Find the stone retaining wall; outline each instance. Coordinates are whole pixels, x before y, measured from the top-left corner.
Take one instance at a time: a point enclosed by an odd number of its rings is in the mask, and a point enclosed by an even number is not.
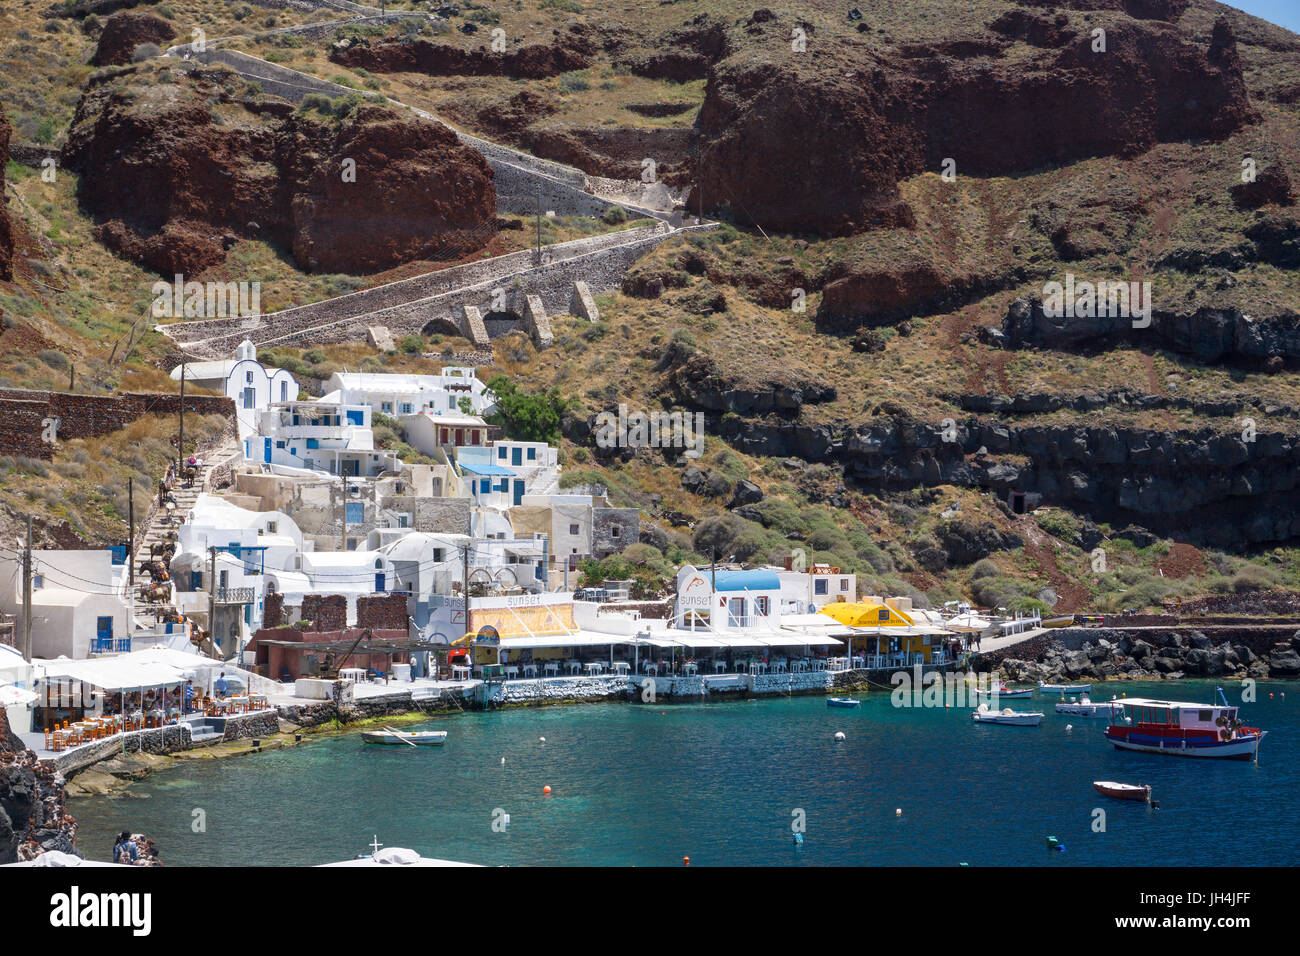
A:
[[[279,732],[279,715],[275,710],[235,716],[226,719],[222,741],[269,737]]]
[[[176,415],[180,408],[180,394],[158,393],[120,393],[96,395],[3,388],[0,392],[0,446],[6,454],[48,459],[53,459],[53,446],[42,440],[44,419],[58,418],[57,439],[62,440],[97,437],[123,428],[146,414]],[[222,414],[234,421],[235,405],[229,397],[186,395],[185,411],[200,414]]]
[[[119,736],[42,759],[41,763],[69,776],[93,764],[124,751],[129,753],[140,752],[163,754],[191,749],[193,745],[189,724],[182,723],[158,728],[130,732],[123,737]]]
[[[493,706],[508,704],[538,704],[562,701],[594,701],[626,698],[636,687],[633,679],[627,676],[576,677],[568,677],[510,681],[479,685],[476,689],[475,703]]]

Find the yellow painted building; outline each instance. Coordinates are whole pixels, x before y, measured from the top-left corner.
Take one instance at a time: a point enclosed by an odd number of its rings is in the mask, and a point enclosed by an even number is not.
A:
[[[882,628],[881,634],[854,635],[853,642],[854,649],[868,654],[887,655],[901,653],[920,654],[925,663],[931,663],[933,649],[940,646],[941,636],[915,632],[918,626],[912,616],[906,612],[883,602],[865,601],[830,603],[819,609],[821,613],[831,617],[844,625],[857,628]],[[895,633],[889,633],[889,629],[896,629]]]

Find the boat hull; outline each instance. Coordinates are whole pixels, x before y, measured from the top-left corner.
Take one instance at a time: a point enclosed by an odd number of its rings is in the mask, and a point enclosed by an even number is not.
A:
[[[1093,787],[1102,795],[1115,799],[1129,800],[1145,802],[1150,798],[1150,787],[1118,784],[1111,782],[1094,782]]]
[[[973,722],[985,724],[995,724],[1011,726],[1038,726],[1043,718],[1043,714],[985,715],[976,713],[971,715]]]
[[[374,745],[402,747],[412,745],[423,747],[441,745],[446,741],[447,732],[415,732],[407,734],[395,735],[388,732],[363,732],[363,742]]]
[[[994,692],[978,690],[973,691],[974,697],[981,697],[1003,699],[1029,699],[1033,697],[1035,692],[1033,688]]]
[[[1135,734],[1119,735],[1109,728],[1104,735],[1117,749],[1185,757],[1250,760],[1255,756],[1259,743],[1267,732],[1241,736],[1229,741],[1200,738],[1176,737],[1159,737]]]
[[[844,708],[854,708],[858,707],[860,703],[857,699],[830,698],[826,700],[829,707]]]
[[[1073,695],[1078,694],[1090,693],[1092,689],[1092,684],[1075,684],[1071,685],[1053,684],[1043,684],[1039,683],[1039,689],[1047,693],[1056,693]]]
[[[1057,713],[1092,718],[1098,717],[1107,718],[1117,717],[1122,713],[1122,709],[1119,705],[1108,702],[1086,704],[1058,703],[1054,707]]]

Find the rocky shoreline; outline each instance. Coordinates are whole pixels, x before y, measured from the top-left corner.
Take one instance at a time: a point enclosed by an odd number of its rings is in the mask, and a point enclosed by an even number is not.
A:
[[[1059,682],[1086,680],[1171,680],[1221,677],[1228,680],[1293,679],[1300,676],[1300,630],[1288,640],[1275,642],[1261,654],[1241,640],[1225,639],[1217,643],[1204,632],[1194,630],[1185,634],[1174,631],[1137,632],[1105,629],[1076,649],[1070,649],[1064,642],[1047,635],[1029,643],[1037,646],[1014,645],[994,654],[978,655],[972,659],[977,670],[996,670],[1006,681]]]

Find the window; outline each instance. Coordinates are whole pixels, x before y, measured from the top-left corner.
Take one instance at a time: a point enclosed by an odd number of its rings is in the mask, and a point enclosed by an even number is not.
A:
[[[404,513],[398,515],[398,528],[407,528],[409,525],[409,516]]]
[[[770,612],[770,599],[764,596],[760,596],[755,599],[756,603],[756,614],[762,616],[768,616]]]
[[[402,414],[413,414],[413,405],[410,403],[401,403],[401,410]]]
[[[348,524],[359,524],[364,522],[364,504],[360,502],[350,502],[346,503],[346,510],[345,518]]]
[[[381,402],[381,412],[385,414],[391,414],[392,412],[393,406],[391,402]]]
[[[34,589],[39,589],[43,587],[44,581],[43,575],[37,574],[33,576],[32,585]]]
[[[246,377],[245,379],[246,383],[252,383],[254,379],[253,372],[250,370],[246,372]]]
[[[683,618],[683,623],[686,628],[691,629],[708,629],[709,624],[707,612],[700,610],[691,610],[686,612]]]
[[[353,538],[347,538],[347,551],[355,551],[357,547],[357,539]]]
[[[433,561],[439,563],[444,560],[444,549],[440,548],[435,548],[433,551]]]
[[[502,446],[498,446],[498,459],[505,460],[507,456],[507,449]]]
[[[280,401],[287,401],[287,382],[282,381],[280,384]]]
[[[817,595],[824,595],[828,594],[828,581],[825,579],[814,579],[814,593]]]
[[[747,625],[747,620],[745,614],[745,598],[733,598],[728,601],[729,621],[729,626],[738,627],[743,627]]]
[[[476,429],[471,429],[471,444],[476,446],[480,444],[480,430]]]
[[[286,440],[277,440],[275,446],[278,449],[284,449],[286,446]]]
[[[269,521],[266,526],[266,534],[277,534],[278,524],[274,521]]]
[[[572,522],[569,526],[569,534],[572,536],[577,536],[580,532],[580,525]]]
[[[536,449],[530,447],[527,451],[527,456],[528,460],[536,460]]]
[[[219,573],[219,590],[225,590],[228,586],[228,580],[229,574],[228,570],[221,570]]]
[[[847,578],[842,578],[840,581],[840,591],[847,591],[849,582]]]
[[[615,525],[611,527],[611,537],[615,538],[619,538],[621,535],[621,526]]]

